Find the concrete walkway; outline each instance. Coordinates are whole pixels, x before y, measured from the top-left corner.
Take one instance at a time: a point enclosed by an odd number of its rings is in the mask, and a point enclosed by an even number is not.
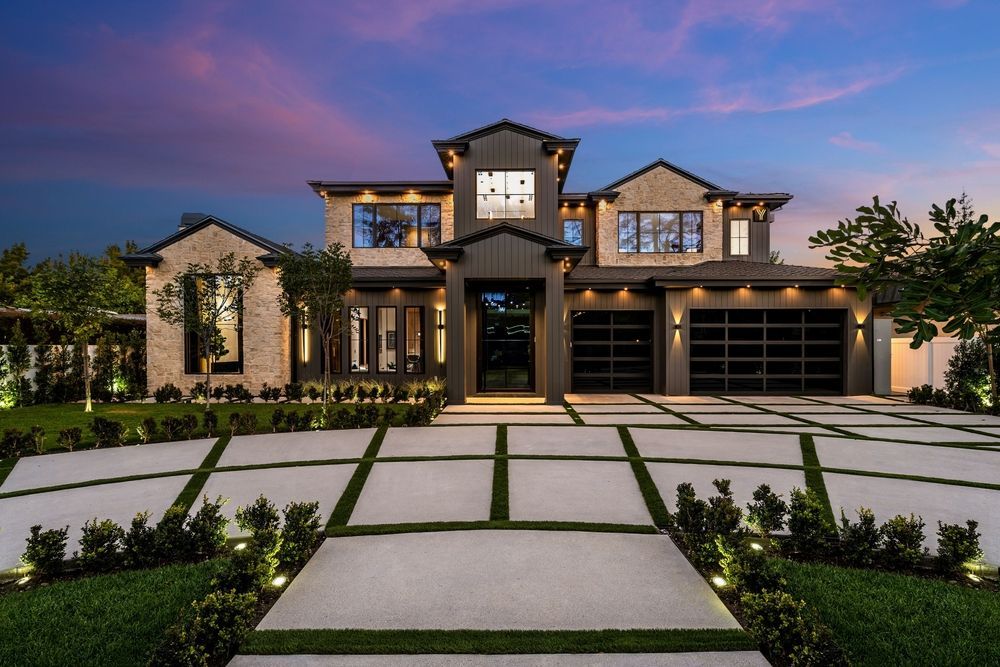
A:
[[[452,655],[433,654],[421,655],[311,655],[281,656],[237,656],[229,663],[230,667],[371,667],[741,667],[766,667],[770,664],[760,653],[748,651],[733,652],[588,654],[559,654],[545,655],[537,654],[483,655],[464,654]]]

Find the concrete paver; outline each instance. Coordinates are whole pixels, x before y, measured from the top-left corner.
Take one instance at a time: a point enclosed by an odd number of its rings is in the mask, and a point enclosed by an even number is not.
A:
[[[441,426],[465,424],[559,424],[573,425],[573,419],[564,410],[558,414],[514,414],[510,413],[498,414],[441,414],[432,422],[436,426]]]
[[[591,414],[612,413],[616,414],[631,413],[664,413],[657,406],[644,403],[638,403],[634,404],[616,405],[592,404],[581,404],[573,406],[574,410],[580,415]]]
[[[628,394],[590,394],[568,393],[564,395],[564,400],[572,405],[581,404],[633,404],[642,403],[641,400]]]
[[[759,652],[745,651],[719,652],[589,654],[515,654],[493,655],[456,654],[394,655],[307,655],[285,656],[237,656],[229,663],[230,667],[335,667],[589,667],[768,667],[769,664]]]
[[[429,427],[413,427],[392,429],[388,430],[379,451],[378,457],[413,456],[487,455],[496,454],[496,427],[489,425],[481,426],[454,426],[445,431],[439,428]]]
[[[375,432],[374,428],[324,431],[306,431],[291,433],[276,433],[233,437],[227,446],[219,462],[219,466],[255,465],[280,462],[359,458],[363,456]]]
[[[735,628],[739,625],[703,579],[666,536],[554,531],[480,530],[334,538],[326,541],[261,622],[259,629],[329,628],[446,629],[530,629]]]
[[[198,468],[215,443],[216,439],[200,439],[191,441],[170,442],[98,449],[24,457],[19,460],[0,488],[1,493],[112,478]]]
[[[911,427],[846,427],[844,430],[855,434],[877,439],[904,440],[926,443],[995,443],[996,439],[988,435],[968,432],[953,428],[915,425]]]
[[[684,414],[705,413],[740,414],[762,414],[763,411],[753,406],[747,405],[723,404],[693,404],[689,405],[664,405],[669,409],[675,412]]]
[[[508,428],[508,454],[559,455],[626,456],[621,439],[616,428],[604,426],[599,427],[577,426],[570,431],[563,427],[537,426],[512,426]]]
[[[940,447],[840,438],[816,437],[815,443],[820,464],[825,467],[881,472],[989,483],[997,483],[1000,478],[1000,455],[993,452],[951,447]]]
[[[781,415],[762,413],[760,414],[700,414],[690,415],[693,420],[705,425],[733,425],[756,426],[791,426],[804,425],[797,421]]]
[[[753,396],[741,395],[724,397],[729,400],[754,405],[780,406],[785,405],[805,405],[814,404],[812,400],[791,396],[782,396],[760,395]]]
[[[928,414],[912,415],[913,419],[937,425],[958,426],[989,426],[996,427],[1000,426],[1000,416],[980,414],[964,413],[959,414]]]
[[[474,404],[461,404],[447,405],[442,412],[449,414],[474,414],[481,413],[492,414],[496,413],[507,414],[530,414],[565,413],[565,409],[561,405],[496,403],[497,404],[478,403]]]
[[[652,521],[629,463],[609,461],[549,460],[510,460],[509,465],[509,506],[511,520],[545,520],[602,523],[648,524]]]
[[[833,414],[804,414],[800,417],[819,424],[841,426],[900,426],[913,425],[913,421],[886,414],[870,414],[856,413],[852,414],[840,413]]]
[[[341,496],[356,468],[356,464],[321,465],[234,471],[211,473],[201,493],[212,501],[219,495],[230,500],[223,508],[223,513],[230,519],[229,534],[235,536],[243,534],[232,520],[238,507],[250,505],[262,493],[281,511],[289,502],[307,502],[318,501],[321,520],[325,522]],[[200,505],[200,500],[193,505],[191,512],[195,512]]]
[[[631,428],[630,433],[642,457],[703,459],[802,465],[801,448],[798,435],[785,434],[741,433],[717,431]]]
[[[659,414],[597,414],[581,415],[585,423],[590,425],[611,424],[637,424],[660,425],[681,425],[689,423],[675,415],[660,412]]]
[[[351,525],[447,521],[475,521],[489,519],[492,493],[493,462],[489,460],[453,460],[447,461],[391,462],[376,463],[370,473],[349,522]]]
[[[641,398],[657,403],[664,404],[673,404],[688,405],[697,404],[732,405],[732,403],[716,397],[708,396],[666,395],[655,394],[639,394]]]

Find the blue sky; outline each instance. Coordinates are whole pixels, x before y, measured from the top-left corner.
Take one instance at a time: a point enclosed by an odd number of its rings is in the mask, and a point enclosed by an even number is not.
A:
[[[660,156],[733,190],[793,192],[795,198],[778,217],[771,239],[789,261],[822,265],[823,257],[806,249],[808,235],[845,217],[875,194],[898,201],[911,220],[922,221],[930,205],[968,190],[979,211],[1000,216],[1000,3],[989,0],[914,0],[903,2],[804,0],[633,1],[407,0],[336,2],[308,0],[294,3],[236,2],[159,3],[5,3],[0,16],[0,245],[25,240],[35,259],[76,249],[94,252],[129,238],[145,245],[170,233],[183,211],[207,211],[281,242],[322,242],[322,205],[305,184],[306,179],[392,179],[444,177],[429,142],[506,117],[582,140],[567,184],[569,190],[595,189]]]

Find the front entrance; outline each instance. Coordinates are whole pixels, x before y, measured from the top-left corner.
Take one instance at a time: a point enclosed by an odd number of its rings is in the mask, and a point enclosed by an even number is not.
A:
[[[501,391],[534,391],[534,361],[533,304],[531,291],[526,289],[483,291],[479,293],[480,315],[480,341],[478,390],[482,392]]]

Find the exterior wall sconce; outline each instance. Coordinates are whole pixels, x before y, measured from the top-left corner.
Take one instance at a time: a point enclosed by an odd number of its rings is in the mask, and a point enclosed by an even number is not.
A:
[[[677,331],[679,331],[683,329],[683,325],[681,323],[677,323],[673,325],[673,329]]]
[[[436,326],[438,335],[438,344],[437,355],[439,363],[444,364],[445,360],[445,309],[437,309],[437,322]]]
[[[860,322],[856,324],[856,329],[859,331],[863,331],[866,325],[862,322]]]

